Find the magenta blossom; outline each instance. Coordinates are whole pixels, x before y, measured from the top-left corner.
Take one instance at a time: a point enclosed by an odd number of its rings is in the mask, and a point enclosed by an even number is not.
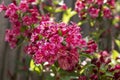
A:
[[[85,4],[81,1],[77,0],[76,4],[75,5],[75,9],[78,13],[79,12],[83,9],[85,8]]]
[[[27,1],[23,1],[23,0],[20,2],[18,9],[19,7],[19,10],[23,11],[21,12],[26,12],[29,8],[29,3],[28,5]]]
[[[34,59],[36,64],[39,64],[43,63],[48,62],[50,65],[55,63],[57,60],[60,67],[65,70],[73,70],[78,63],[79,61],[79,56],[78,49],[82,50],[82,48],[88,48],[86,44],[86,42],[82,37],[82,36],[80,32],[81,29],[74,23],[73,23],[70,25],[68,25],[64,23],[57,23],[49,21],[42,21],[38,27],[34,28],[34,29],[31,35],[30,42],[28,46],[26,46],[25,51],[29,54],[33,56],[33,60]],[[95,50],[95,47],[91,47],[91,48]]]
[[[89,7],[89,15],[93,18],[94,18],[98,17],[99,13],[100,10],[96,8],[91,7],[90,9]]]
[[[4,3],[3,1],[1,5],[0,3],[0,12],[2,12],[2,11],[7,9],[7,8],[4,4]]]
[[[103,11],[103,16],[106,18],[110,18],[112,14],[109,8],[104,8]]]

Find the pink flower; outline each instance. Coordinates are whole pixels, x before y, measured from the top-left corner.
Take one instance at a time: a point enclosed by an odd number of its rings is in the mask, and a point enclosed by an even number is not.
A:
[[[14,21],[10,20],[13,21],[11,23],[13,24],[12,28],[19,28],[20,30],[21,24],[18,20],[15,20],[17,18],[13,19]]]
[[[99,13],[99,9],[91,7],[90,9],[89,7],[89,15],[93,18],[94,18],[98,17]]]
[[[32,24],[32,20],[30,16],[24,16],[22,19],[24,25],[31,25]]]
[[[91,48],[92,52],[96,49],[94,42],[89,42],[89,46],[86,45],[86,41],[82,38],[82,36],[80,32],[81,29],[75,23],[71,23],[71,25],[68,25],[64,23],[57,23],[49,21],[41,21],[38,27],[34,28],[32,31],[32,35],[30,36],[30,40],[29,44],[25,49],[28,54],[32,54],[34,60],[36,64],[40,64],[46,62],[50,65],[54,64],[57,60],[58,61],[60,68],[64,69],[69,71],[75,69],[76,65],[78,64],[79,58],[78,48],[81,49],[85,48],[87,46],[90,50]]]
[[[67,10],[67,8],[68,8],[66,4],[62,4],[64,5],[61,5],[62,10]]]
[[[109,55],[109,53],[107,51],[103,51],[99,54],[104,57],[110,56]]]
[[[120,70],[120,64],[116,64],[118,65],[115,65],[114,70]]]
[[[107,0],[107,3],[113,8],[115,5],[115,0]]]
[[[37,1],[35,0],[27,0],[27,2],[31,3]]]
[[[11,3],[7,8],[6,12],[5,13],[5,17],[10,17],[14,15],[14,13],[15,15],[18,9],[18,7],[13,3]]]
[[[84,11],[80,12],[79,11],[78,16],[79,16],[81,20],[83,20],[87,18],[87,13]]]
[[[85,8],[85,4],[81,1],[78,0],[75,5],[75,9],[78,13],[79,12],[83,9]]]
[[[18,22],[18,17],[19,17],[15,12],[15,14],[10,16],[9,18],[11,23],[13,23],[13,24],[17,22]]]
[[[35,54],[38,50],[38,46],[34,44],[31,44],[29,45],[24,48],[25,52],[31,55]]]
[[[44,62],[44,55],[40,52],[38,51],[33,57],[34,60],[36,64],[40,64],[40,63]]]
[[[11,30],[6,30],[5,41],[9,42],[9,44],[11,48],[15,48],[17,44],[16,34]]]
[[[85,76],[80,76],[78,80],[87,80],[87,77]]]
[[[87,3],[93,3],[95,1],[93,0],[86,0]]]
[[[22,0],[19,5],[19,10],[23,11],[21,12],[26,12],[29,8],[29,3],[28,5],[27,1],[24,1]]]
[[[86,45],[87,49],[86,48],[85,52],[90,53],[92,53],[96,51],[97,49],[97,44],[92,40],[91,40],[87,43],[87,47]]]
[[[4,11],[2,10],[7,10],[7,8],[4,4],[4,3],[3,1],[1,5],[0,3],[0,12]]]
[[[47,14],[43,16],[41,16],[41,22],[44,21],[50,21],[50,16],[51,15]]]
[[[106,18],[110,18],[112,14],[109,8],[104,8],[103,11],[103,16]]]
[[[90,77],[90,79],[98,80],[98,76],[96,74],[92,74]]]
[[[119,80],[120,78],[120,71],[116,72],[114,74],[114,80]]]
[[[63,37],[62,37],[58,35],[54,35],[48,40],[51,42],[57,44],[59,44],[63,42]]]
[[[56,54],[56,48],[55,50],[56,46],[54,43],[45,42],[47,43],[43,43],[43,46],[41,46],[41,50],[45,56],[50,56],[48,55]]]
[[[73,70],[78,62],[79,54],[78,56],[77,50],[74,49],[72,50],[69,51],[68,49],[68,54],[66,50],[66,55],[64,56],[59,57],[58,62],[60,67],[64,70],[68,70],[69,71]]]
[[[12,0],[12,4],[13,2],[16,6],[17,4],[16,0]]]
[[[29,46],[25,47],[27,48],[25,49],[28,54],[33,54],[35,62],[38,64],[43,62],[47,62],[51,65],[52,64],[56,61],[58,61],[61,68],[67,70],[73,70],[75,66],[78,62],[79,55],[77,51],[77,47],[82,48],[83,48],[83,45],[85,45],[85,41],[82,38],[80,31],[80,27],[79,27],[74,23],[73,23],[70,25],[68,25],[64,23],[58,23],[47,21],[42,21],[38,27],[34,28],[34,29],[31,36],[30,41],[30,42]],[[72,61],[69,60],[73,59],[72,60]],[[65,62],[62,62],[63,61]],[[65,64],[62,64],[63,63]]]
[[[39,40],[39,35],[37,34],[32,34],[31,37],[30,41],[33,42]]]
[[[69,35],[66,37],[66,41],[69,46],[76,47],[80,45],[81,35],[80,34],[76,35],[78,34],[74,35]]]
[[[99,5],[103,5],[104,1],[105,0],[98,0],[95,2]]]

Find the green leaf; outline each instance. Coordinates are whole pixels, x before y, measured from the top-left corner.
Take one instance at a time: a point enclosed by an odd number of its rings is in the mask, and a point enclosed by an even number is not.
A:
[[[28,28],[27,26],[22,26],[20,29],[21,32],[25,32]]]
[[[84,24],[85,24],[89,22],[85,20],[81,20],[76,24],[79,26],[83,25]]]
[[[63,14],[62,21],[66,23],[68,23],[70,21],[71,17],[73,17],[76,13],[77,15],[76,11],[72,11],[71,8],[67,9]]]
[[[119,13],[120,11],[120,4],[119,0],[118,1],[117,3],[116,1],[116,8]]]
[[[105,72],[105,74],[99,77],[102,77],[99,79],[108,80],[113,80],[114,74],[110,72]]]
[[[56,13],[64,11],[60,8],[56,8],[55,10],[55,14]]]
[[[112,77],[114,77],[112,73],[108,72],[106,72],[105,76]]]
[[[85,22],[81,21],[76,24],[79,26],[80,26]]]
[[[39,37],[40,40],[44,37],[40,34]]]
[[[110,64],[114,66],[115,65],[117,64],[116,58],[119,56],[119,52],[115,50],[112,50],[111,61],[111,63]]]
[[[119,18],[115,18],[114,20],[113,18],[112,24],[114,25],[118,23],[119,22]]]
[[[44,9],[45,9],[51,13],[55,12],[54,11],[54,8],[50,6],[45,6]]]
[[[112,53],[111,58],[115,60],[117,60],[115,59],[119,56],[119,52],[115,50],[112,50]]]
[[[40,73],[42,69],[42,65],[37,66],[31,58],[30,65],[29,71],[30,70],[31,71],[35,71],[39,73]]]
[[[61,37],[62,36],[62,32],[59,28],[58,33]]]
[[[95,65],[90,63],[87,63],[85,66],[84,65],[80,71],[80,74],[83,74],[86,70],[92,68],[90,67],[95,67]]]
[[[82,56],[88,58],[93,59],[93,55],[84,53],[80,54],[81,56],[82,58]]]
[[[106,68],[105,64],[101,64],[100,69],[101,72],[106,72],[107,68]]]
[[[120,40],[117,40],[116,38],[115,42],[120,49]]]
[[[63,2],[63,0],[52,0],[54,5],[62,4]]]
[[[95,25],[95,21],[91,21],[90,24],[91,28],[92,27]]]

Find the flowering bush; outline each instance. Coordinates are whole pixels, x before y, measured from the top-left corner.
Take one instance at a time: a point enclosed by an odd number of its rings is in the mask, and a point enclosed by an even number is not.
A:
[[[9,44],[11,48],[14,48],[20,45],[25,42],[24,49],[25,53],[27,53],[32,59],[30,63],[30,68],[29,70],[33,71],[37,71],[42,74],[48,72],[50,75],[43,79],[46,80],[119,80],[120,78],[120,68],[119,53],[117,50],[113,49],[108,50],[104,48],[101,49],[99,44],[96,43],[99,43],[100,36],[105,36],[112,30],[102,28],[102,32],[101,33],[100,27],[97,27],[102,25],[102,20],[110,20],[110,24],[112,23],[113,26],[118,26],[117,28],[119,27],[119,23],[120,19],[118,14],[114,13],[116,0],[77,0],[75,3],[75,9],[68,8],[66,4],[61,0],[27,0],[15,1],[15,0],[7,6],[3,2],[0,6],[0,12],[5,10],[5,18],[8,18],[11,24],[11,28],[6,30],[6,34],[5,39]],[[85,25],[84,21],[88,21],[92,26],[95,26],[95,32],[89,35],[88,38],[83,37],[82,30],[80,26]],[[80,22],[76,23],[77,22],[70,22],[70,19],[77,13],[80,19]],[[61,22],[57,22],[55,17],[54,15],[58,13],[63,13],[62,21]],[[118,39],[114,40],[118,46],[119,47],[120,47],[119,43],[120,43]],[[97,23],[100,22],[99,24]]]
[[[75,9],[78,13],[80,18],[85,18],[87,15],[87,17],[90,16],[92,18],[103,17],[108,18],[112,17],[112,12],[111,11],[115,6],[115,0],[84,0],[86,1],[82,0],[77,0],[75,7]]]

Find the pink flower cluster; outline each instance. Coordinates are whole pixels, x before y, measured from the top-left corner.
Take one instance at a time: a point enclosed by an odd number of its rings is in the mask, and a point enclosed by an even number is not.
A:
[[[97,74],[98,72],[100,77],[101,76],[105,75],[106,72],[114,75],[112,76],[107,75],[108,79],[111,78],[114,80],[119,80],[120,76],[120,64],[118,63],[113,66],[111,65],[112,61],[111,57],[109,56],[111,56],[107,51],[103,51],[100,53],[100,57],[99,58],[95,58],[90,62],[93,64],[98,68],[94,68],[93,70],[93,74],[91,75],[91,79],[95,79],[98,80],[98,75]],[[118,56],[116,59],[116,61],[120,59]],[[102,70],[103,66],[105,70],[105,71]]]
[[[112,8],[114,8],[115,4],[115,0],[77,0],[75,5],[75,9],[78,13],[79,17],[82,19],[87,18],[87,16],[90,16],[92,18],[97,18],[103,16],[101,17],[110,18],[112,17]]]
[[[38,23],[39,22],[41,21],[39,20],[38,16],[40,16],[40,15],[36,6],[31,4],[31,2],[36,1],[34,0],[27,0],[29,1],[25,0],[20,0],[22,1],[18,4],[12,3],[7,6],[5,6],[4,1],[0,6],[0,12],[3,11],[5,11],[5,18],[8,18],[10,22],[12,27],[10,28],[12,29],[7,29],[6,32],[5,41],[6,39],[7,43],[8,41],[11,47],[12,48],[16,47],[16,46],[18,43],[21,37],[22,36],[26,36],[31,33],[29,33],[33,26],[30,26],[34,24],[34,25]],[[31,9],[30,7],[31,5]],[[29,29],[29,32],[28,31]]]
[[[71,70],[74,66],[75,68],[76,63],[78,63],[79,53],[77,51],[78,46],[80,48],[81,48],[86,44],[84,40],[83,40],[81,35],[80,33],[80,29],[77,25],[73,24],[71,25],[67,25],[64,23],[57,23],[48,21],[45,21],[41,22],[39,26],[34,29],[31,36],[29,45],[26,48],[26,52],[29,54],[33,55],[33,57],[36,63],[39,64],[44,62],[48,62],[49,64],[53,64],[54,62],[58,60],[58,62],[60,65],[60,67],[66,70]]]
[[[29,45],[27,46],[26,46],[25,50],[28,54],[32,55],[34,60],[35,60],[36,64],[45,63],[43,62],[48,62],[50,65],[56,62],[57,61],[60,67],[65,70],[73,70],[76,65],[78,64],[79,58],[79,51],[77,50],[86,50],[87,46],[86,42],[82,37],[81,33],[80,32],[80,27],[79,27],[74,23],[73,23],[70,25],[68,25],[64,23],[58,23],[47,21],[42,21],[39,26],[34,29],[31,36]],[[96,50],[92,51],[93,52]]]
[[[32,31],[37,24],[38,26],[38,24],[42,22],[40,21],[49,21],[50,19],[49,15],[47,14],[46,13],[43,17],[36,2],[36,0],[21,0],[20,3],[16,4],[18,3],[14,0],[12,0],[14,1],[7,6],[4,3],[4,1],[0,6],[0,12],[3,11],[5,11],[5,18],[8,18],[10,22],[12,27],[10,28],[12,29],[7,29],[6,32],[5,40],[8,42],[10,43],[8,44],[12,47],[11,48],[17,47],[16,46],[19,42],[20,38],[21,40],[21,36],[24,37],[30,38],[29,37],[31,36],[32,32]],[[62,11],[63,10],[67,9],[66,5],[62,5],[64,6],[61,6]]]
[[[84,51],[87,53],[94,53],[92,52],[96,51],[97,47],[97,43],[96,45],[95,41],[91,40],[87,43],[87,49]]]
[[[93,80],[91,79],[97,80],[101,79],[99,78],[105,76],[106,75],[107,79],[107,80],[111,80],[109,79],[114,80],[119,80],[120,78],[120,65],[118,61],[118,63],[113,65],[114,64],[110,64],[113,63],[111,58],[111,54],[106,51],[102,51],[101,53],[100,51],[100,54],[98,58],[94,58],[91,60],[91,64],[95,65],[94,66],[92,69],[91,73],[92,72],[91,74],[90,72],[89,79]],[[79,80],[87,80],[88,76],[87,78],[88,75],[80,75],[79,78]],[[120,60],[119,56],[118,58],[117,56],[116,60]],[[108,73],[112,75],[107,75],[105,74]]]

